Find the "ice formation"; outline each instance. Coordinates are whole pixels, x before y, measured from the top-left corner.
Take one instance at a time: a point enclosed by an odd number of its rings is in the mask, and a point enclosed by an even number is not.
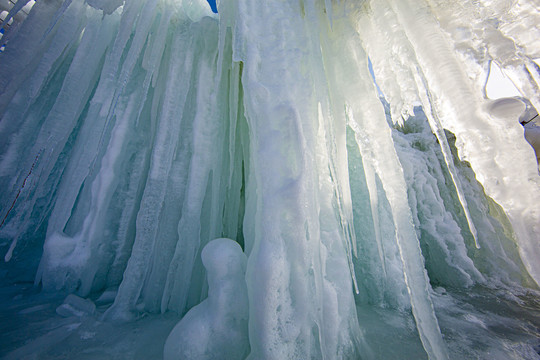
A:
[[[222,0],[215,15],[205,0],[39,0],[16,32],[6,32],[7,49],[0,56],[0,244],[4,254],[2,287],[11,288],[31,275],[45,300],[50,293],[71,294],[58,309],[68,318],[53,332],[28,324],[38,339],[26,344],[17,343],[15,330],[5,331],[7,359],[32,354],[51,359],[65,350],[43,346],[67,339],[67,330],[78,334],[79,340],[63,347],[85,348],[84,341],[96,337],[89,324],[112,334],[110,327],[145,321],[167,359],[226,343],[229,349],[194,358],[301,359],[470,358],[514,359],[538,357],[540,258],[540,178],[533,146],[538,150],[538,129],[533,123],[521,126],[540,110],[540,6],[534,0],[292,0],[280,1]],[[522,96],[492,99],[486,85],[494,66],[507,76]],[[159,313],[185,315],[166,341],[159,329]],[[155,352],[124,353],[125,343],[112,358],[150,358]],[[195,325],[210,330],[198,339],[188,330]],[[235,324],[228,333],[221,327],[225,317]],[[93,311],[78,311],[79,304],[94,305]],[[20,311],[18,316],[34,313],[35,306]],[[223,289],[228,300],[214,300]]]
[[[246,258],[239,244],[229,239],[216,239],[207,244],[202,251],[201,256],[208,278],[208,297],[190,310],[174,328],[166,341],[164,351],[164,359],[241,359],[246,357],[249,352],[248,331],[248,300],[245,274]]]

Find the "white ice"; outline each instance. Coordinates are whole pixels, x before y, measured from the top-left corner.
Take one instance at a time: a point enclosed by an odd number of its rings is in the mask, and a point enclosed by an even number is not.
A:
[[[174,328],[167,339],[164,350],[164,360],[181,359],[242,359],[249,353],[248,330],[248,307],[247,286],[245,282],[245,274],[246,258],[239,245],[235,241],[228,239],[216,239],[208,243],[200,254],[207,273],[208,285],[208,297],[190,310]]]

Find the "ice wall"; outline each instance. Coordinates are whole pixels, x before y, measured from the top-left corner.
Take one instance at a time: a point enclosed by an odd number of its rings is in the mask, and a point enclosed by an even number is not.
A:
[[[39,1],[0,57],[0,141],[1,237],[6,261],[23,264],[45,291],[67,291],[86,297],[115,292],[114,302],[102,315],[106,321],[132,321],[144,313],[174,311],[181,315],[192,309],[172,332],[181,335],[201,316],[214,325],[208,305],[219,288],[200,252],[211,240],[224,237],[236,240],[247,257],[246,284],[250,359],[380,358],[382,350],[369,341],[367,308],[392,309],[397,319],[411,313],[415,325],[405,330],[421,343],[422,355],[434,359],[483,353],[458,349],[441,327],[440,293],[432,289],[449,288],[457,292],[482,287],[520,292],[537,289],[540,278],[540,179],[534,151],[525,139],[519,117],[540,108],[537,27],[540,11],[534,1],[458,1],[412,0],[340,1],[298,0],[254,2],[247,0],[220,1],[218,15],[212,13],[206,1],[132,0],[124,1]],[[492,61],[500,66],[523,96],[502,109],[486,95],[485,84]],[[195,353],[186,340],[175,345],[172,335],[165,350],[168,355]],[[242,341],[229,353],[244,354],[246,346]],[[219,314],[241,313],[236,303]],[[372,63],[380,96],[369,71],[368,57]],[[219,264],[219,253],[212,253],[212,263]]]

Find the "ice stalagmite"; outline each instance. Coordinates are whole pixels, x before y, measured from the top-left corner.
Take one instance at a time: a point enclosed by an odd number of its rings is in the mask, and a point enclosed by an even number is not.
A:
[[[208,298],[192,308],[173,330],[166,341],[164,352],[164,359],[175,359],[179,358],[196,359],[219,358],[244,358],[249,351],[247,328],[248,310],[247,288],[244,277],[246,261],[245,256],[237,243],[229,239],[215,239],[206,245],[201,254],[202,260],[208,275],[209,289]]]
[[[27,19],[13,32],[6,31],[6,50],[0,54],[0,242],[4,260],[0,267],[5,325],[0,353],[9,359],[31,356],[47,359],[88,355],[92,358],[295,359],[375,359],[532,358],[538,354],[540,255],[540,180],[535,153],[540,80],[539,9],[535,1],[346,0],[220,1],[215,15],[204,0],[57,0],[37,2]],[[500,68],[520,93],[519,97],[494,99],[486,89],[492,67]],[[74,303],[84,304],[93,311],[66,311]],[[34,290],[21,285],[32,281]]]

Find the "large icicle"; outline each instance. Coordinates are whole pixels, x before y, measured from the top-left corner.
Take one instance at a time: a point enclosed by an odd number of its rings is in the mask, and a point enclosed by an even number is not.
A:
[[[540,229],[540,203],[539,180],[534,155],[525,155],[533,151],[523,138],[523,130],[517,120],[520,114],[515,114],[516,122],[509,119],[495,119],[482,112],[481,97],[470,85],[470,81],[466,75],[432,15],[426,5],[416,3],[411,0],[390,2],[405,30],[418,58],[419,63],[426,77],[427,84],[434,98],[432,103],[437,105],[437,112],[443,126],[453,132],[457,136],[460,156],[470,162],[488,195],[501,204],[511,220],[517,235],[520,253],[528,271],[538,284],[540,280],[540,264],[536,259],[540,258],[540,246],[537,240]],[[519,194],[520,201],[514,201]]]
[[[331,39],[332,46],[327,51],[331,54],[339,54],[335,60],[328,60],[328,65],[336,82],[333,89],[336,94],[340,94],[347,105],[349,121],[358,123],[356,127],[359,147],[363,160],[371,163],[380,178],[392,210],[392,214],[396,228],[396,239],[402,260],[405,280],[410,297],[411,305],[421,340],[429,357],[435,359],[448,359],[446,346],[442,338],[431,300],[429,280],[424,265],[424,261],[413,223],[411,211],[407,199],[407,189],[401,167],[392,141],[391,132],[387,122],[382,105],[376,95],[375,87],[359,80],[363,78],[369,78],[367,58],[360,45],[352,36],[345,36],[346,41],[340,41],[336,38]],[[334,29],[339,28],[342,35],[355,31],[350,24],[334,22]]]
[[[422,86],[424,85],[423,80],[419,74],[416,74],[415,78],[420,89],[419,94],[422,101],[422,105],[428,119],[430,126],[440,145],[443,156],[454,185],[462,208],[463,208],[469,229],[473,237],[476,248],[480,248],[478,241],[478,234],[470,213],[466,199],[457,172],[448,142],[442,126],[436,114],[432,112],[430,99],[426,89]]]
[[[336,139],[322,137],[318,139],[318,103],[315,91],[321,84],[317,75],[311,76],[311,71],[322,71],[321,63],[313,64],[310,57],[320,53],[316,32],[309,32],[305,22],[311,17],[322,15],[321,5],[314,1],[254,4],[248,1],[240,1],[238,10],[242,15],[242,20],[236,27],[235,37],[244,41],[238,48],[245,52],[236,55],[244,62],[242,82],[245,92],[246,116],[251,133],[250,152],[252,159],[250,168],[256,187],[256,202],[253,245],[246,245],[250,250],[246,275],[250,300],[250,328],[251,358],[348,358],[353,356],[359,344],[360,333],[356,317],[349,317],[344,314],[355,313],[350,277],[343,278],[341,274],[349,272],[340,218],[336,209],[335,185],[329,171],[329,166],[337,166],[324,161],[324,157],[330,159],[327,141],[338,141],[336,146],[345,146],[343,135]],[[314,70],[306,71],[309,65],[319,65]],[[278,328],[286,331],[267,331],[268,328]],[[313,152],[318,148],[324,151],[325,155]],[[326,181],[318,186],[320,175]],[[331,131],[325,136],[336,136]],[[304,45],[313,42],[313,47]],[[315,147],[322,141],[322,147]]]
[[[370,54],[376,58],[376,80],[380,80],[383,93],[390,104],[393,122],[402,124],[403,118],[414,115],[411,106],[419,100],[422,105],[427,116],[431,127],[439,142],[442,152],[467,220],[470,231],[478,248],[478,235],[467,204],[453,161],[444,130],[436,114],[431,109],[431,101],[424,77],[416,65],[416,56],[402,28],[398,23],[396,15],[385,0],[370,3],[372,10],[378,15],[374,18],[364,15],[360,18],[359,31]],[[385,49],[378,44],[381,40],[392,44],[392,55],[385,54]],[[387,26],[390,22],[394,26]],[[373,41],[374,36],[377,40]]]

